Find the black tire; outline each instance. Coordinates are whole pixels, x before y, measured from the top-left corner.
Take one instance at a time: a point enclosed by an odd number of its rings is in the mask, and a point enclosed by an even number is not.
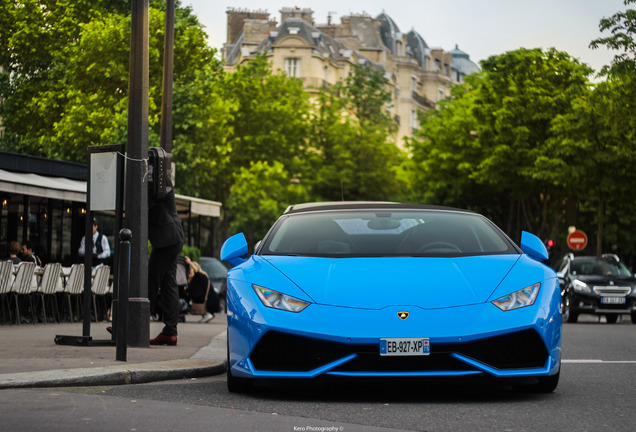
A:
[[[618,318],[618,314],[607,314],[605,315],[607,323],[611,324],[615,324],[617,322]]]
[[[563,302],[563,312],[562,310],[563,321],[570,323],[576,323],[578,320],[578,312],[574,311],[572,307],[572,303],[570,295],[566,295]]]
[[[531,387],[533,392],[540,393],[550,393],[554,391],[558,385],[560,377],[560,369],[557,374],[550,376],[544,377],[540,377],[538,383]]]
[[[230,393],[245,393],[250,391],[252,387],[251,381],[247,379],[233,376],[231,372],[230,363],[230,355],[229,338],[228,334],[227,347],[226,369],[227,379],[227,388]]]
[[[634,324],[636,324],[636,312],[631,312],[631,322]]]
[[[533,384],[527,385],[522,385],[516,386],[513,388],[517,391],[527,393],[550,393],[554,391],[557,387],[559,382],[560,376],[560,363],[559,366],[559,371],[554,375],[542,377],[539,377],[537,382]]]

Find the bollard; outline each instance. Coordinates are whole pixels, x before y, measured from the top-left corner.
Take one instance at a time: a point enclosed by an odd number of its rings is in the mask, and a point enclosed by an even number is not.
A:
[[[119,233],[120,245],[118,299],[117,323],[116,332],[116,360],[121,361],[127,361],[128,314],[129,294],[130,272],[130,265],[132,232],[126,228],[122,228]]]

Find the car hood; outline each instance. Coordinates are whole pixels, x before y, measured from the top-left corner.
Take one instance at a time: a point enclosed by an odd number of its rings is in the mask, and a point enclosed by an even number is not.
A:
[[[261,257],[281,272],[318,304],[371,309],[377,309],[394,305],[407,305],[430,309],[460,306],[486,302],[490,296],[516,263],[521,255],[498,255],[493,256],[446,258],[397,257],[393,258],[323,258],[267,256]]]

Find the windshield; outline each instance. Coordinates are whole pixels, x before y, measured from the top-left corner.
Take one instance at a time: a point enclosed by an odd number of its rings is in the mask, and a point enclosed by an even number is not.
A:
[[[402,256],[460,256],[519,253],[512,242],[484,217],[476,214],[434,210],[391,210],[386,211],[366,210],[329,211],[287,215],[280,218],[259,250],[260,255],[279,255],[333,257],[379,257]]]
[[[630,271],[622,263],[610,258],[609,259],[595,258],[591,258],[587,259],[579,259],[572,261],[571,270],[572,275],[587,276],[613,276],[630,277],[631,275]]]

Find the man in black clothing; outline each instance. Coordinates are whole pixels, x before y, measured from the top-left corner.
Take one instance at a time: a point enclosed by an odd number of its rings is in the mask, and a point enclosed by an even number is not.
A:
[[[167,192],[164,198],[158,199],[149,198],[148,237],[152,247],[148,268],[148,287],[151,315],[161,312],[164,324],[162,332],[155,338],[150,340],[150,345],[168,345],[173,346],[177,344],[177,326],[179,318],[179,293],[176,278],[177,258],[182,249],[185,236],[176,208],[175,196],[172,185],[168,180]]]

